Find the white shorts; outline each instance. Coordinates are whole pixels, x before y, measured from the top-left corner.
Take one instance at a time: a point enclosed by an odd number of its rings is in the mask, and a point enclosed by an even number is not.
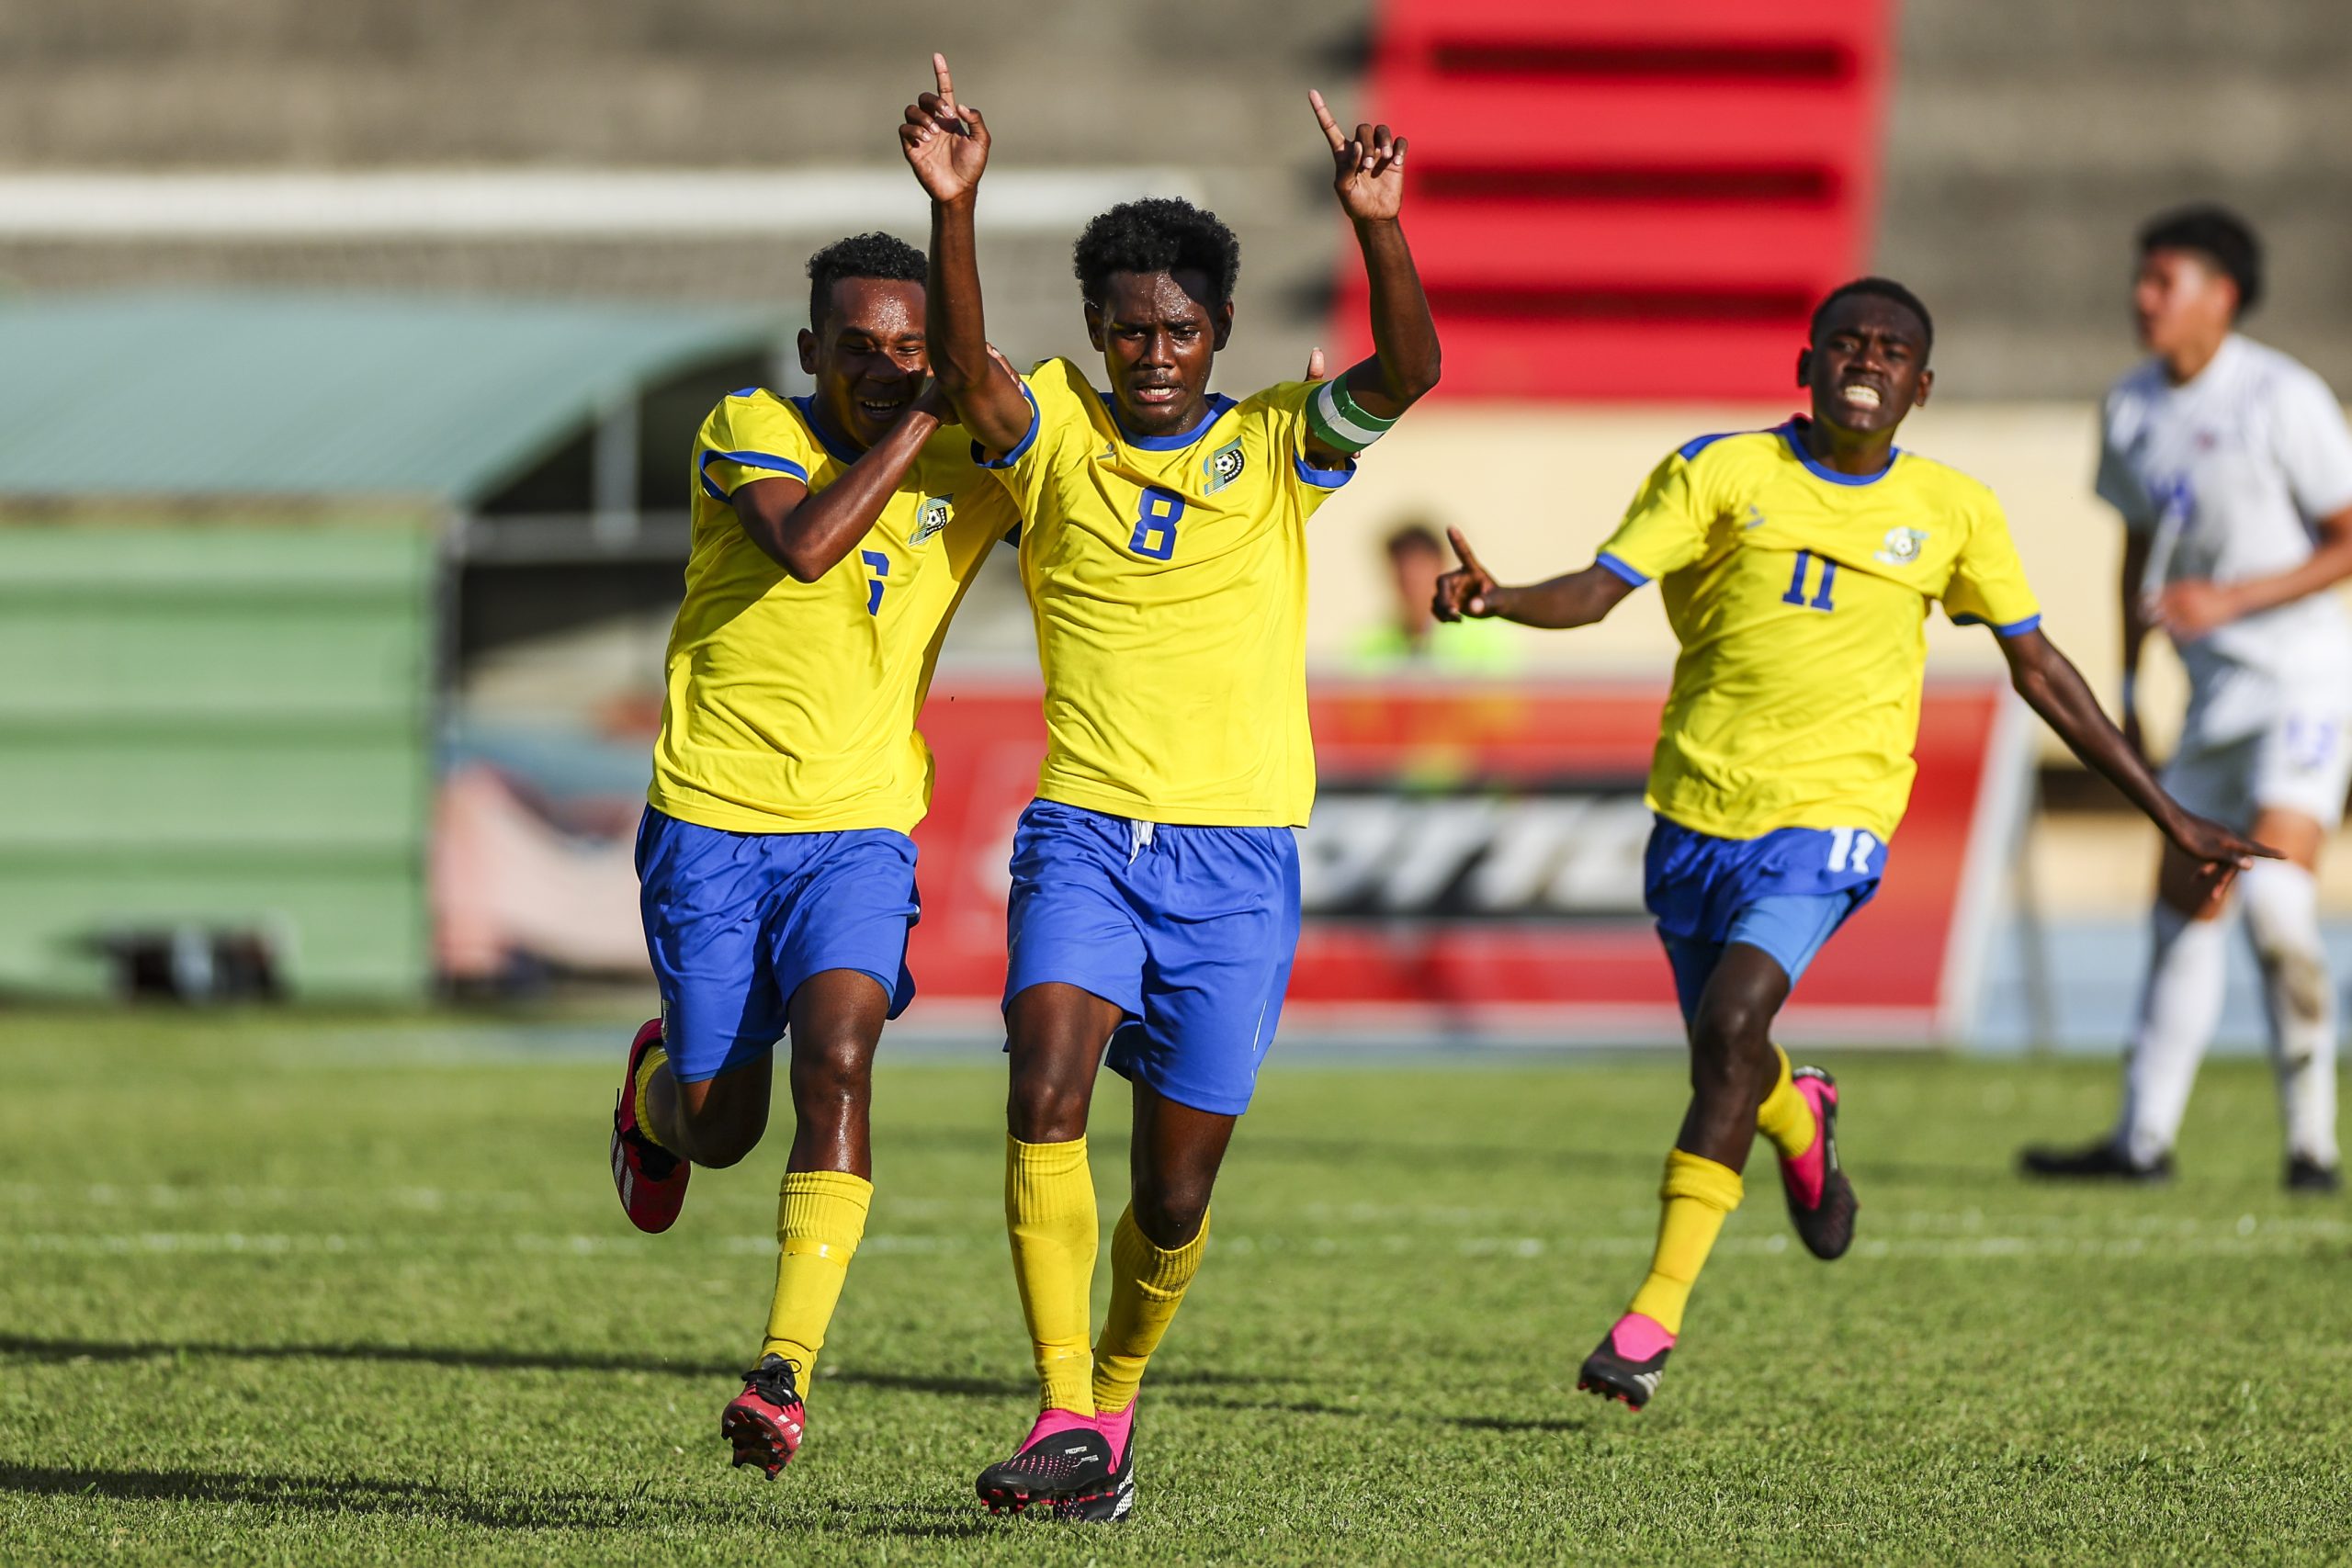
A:
[[[2245,832],[2263,809],[2289,810],[2312,818],[2332,832],[2344,819],[2347,788],[2352,788],[2352,716],[2346,715],[2340,700],[2286,708],[2265,727],[2224,743],[2199,745],[2194,733],[2184,737],[2182,749],[2161,773],[2165,790],[2187,809]]]

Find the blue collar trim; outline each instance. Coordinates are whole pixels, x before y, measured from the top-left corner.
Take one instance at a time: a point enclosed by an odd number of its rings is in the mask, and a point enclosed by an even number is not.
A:
[[[1120,422],[1115,400],[1111,394],[1098,393],[1123,443],[1137,450],[1155,451],[1180,450],[1195,444],[1224,413],[1235,406],[1235,400],[1221,394],[1211,394],[1207,399],[1203,418],[1188,431],[1165,436],[1149,436],[1132,434]]]
[[[855,462],[863,454],[861,450],[838,444],[827,431],[813,412],[813,397],[805,395],[793,397],[788,400],[800,413],[814,437],[834,459],[846,465]]]
[[[1793,456],[1811,472],[1826,481],[1846,486],[1865,486],[1875,483],[1891,472],[1903,451],[1898,447],[1891,447],[1887,465],[1876,473],[1864,476],[1846,474],[1824,466],[1810,454],[1799,431],[1800,419],[1792,419],[1777,428]]]

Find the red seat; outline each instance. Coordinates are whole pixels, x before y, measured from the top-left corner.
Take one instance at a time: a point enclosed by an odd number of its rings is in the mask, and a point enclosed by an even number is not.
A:
[[[1447,393],[1525,399],[1770,399],[1790,390],[1804,321],[1815,299],[1862,268],[1873,228],[1892,14],[1886,0],[1648,0],[1639,6],[1594,0],[1385,0],[1370,84],[1374,111],[1412,138],[1410,224],[1417,259],[1445,336]],[[1340,264],[1334,338],[1352,356],[1367,350],[1361,269],[1351,254]]]

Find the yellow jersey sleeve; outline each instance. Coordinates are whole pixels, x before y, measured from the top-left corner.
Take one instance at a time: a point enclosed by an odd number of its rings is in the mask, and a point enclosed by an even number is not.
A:
[[[978,441],[971,443],[972,460],[997,475],[1023,516],[1032,516],[1057,473],[1073,463],[1081,463],[1099,442],[1094,412],[1100,401],[1074,364],[1063,358],[1042,361],[1019,384],[1030,406],[1031,421],[1027,433],[1012,448],[992,459],[986,458]]]
[[[1672,453],[1651,472],[1619,525],[1599,552],[1599,565],[1638,585],[1694,564],[1702,558],[1713,521],[1721,510],[1705,492],[1709,487],[1693,468],[1693,459],[1703,446],[1703,440]]]
[[[1268,450],[1283,454],[1288,472],[1283,480],[1295,494],[1305,517],[1311,517],[1329,498],[1350,480],[1356,471],[1356,459],[1346,459],[1340,468],[1329,469],[1317,468],[1307,460],[1307,404],[1321,382],[1299,381],[1275,384],[1249,400],[1244,408],[1253,412],[1266,430]]]
[[[802,424],[781,400],[771,397],[751,398],[729,395],[717,405],[697,434],[695,455],[696,482],[706,497],[726,503],[742,484],[765,478],[789,478],[806,485],[818,460]]]
[[[1953,565],[1951,575],[1939,597],[1947,615],[1956,625],[1989,625],[2001,637],[2015,637],[2038,627],[2041,613],[2012,540],[2003,508],[1990,491],[1982,491],[1972,508],[1969,531]]]

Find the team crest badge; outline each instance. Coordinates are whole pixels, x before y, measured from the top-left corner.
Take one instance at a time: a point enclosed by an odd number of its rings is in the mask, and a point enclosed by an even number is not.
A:
[[[1905,526],[1896,526],[1888,530],[1881,547],[1873,557],[1878,562],[1897,568],[1907,567],[1917,563],[1928,536],[1926,531]]]
[[[919,547],[941,532],[947,525],[951,517],[953,496],[925,498],[919,509],[917,525],[908,540],[909,547]]]
[[[1214,493],[1229,485],[1241,476],[1246,464],[1240,440],[1238,436],[1203,460],[1206,493]]]

